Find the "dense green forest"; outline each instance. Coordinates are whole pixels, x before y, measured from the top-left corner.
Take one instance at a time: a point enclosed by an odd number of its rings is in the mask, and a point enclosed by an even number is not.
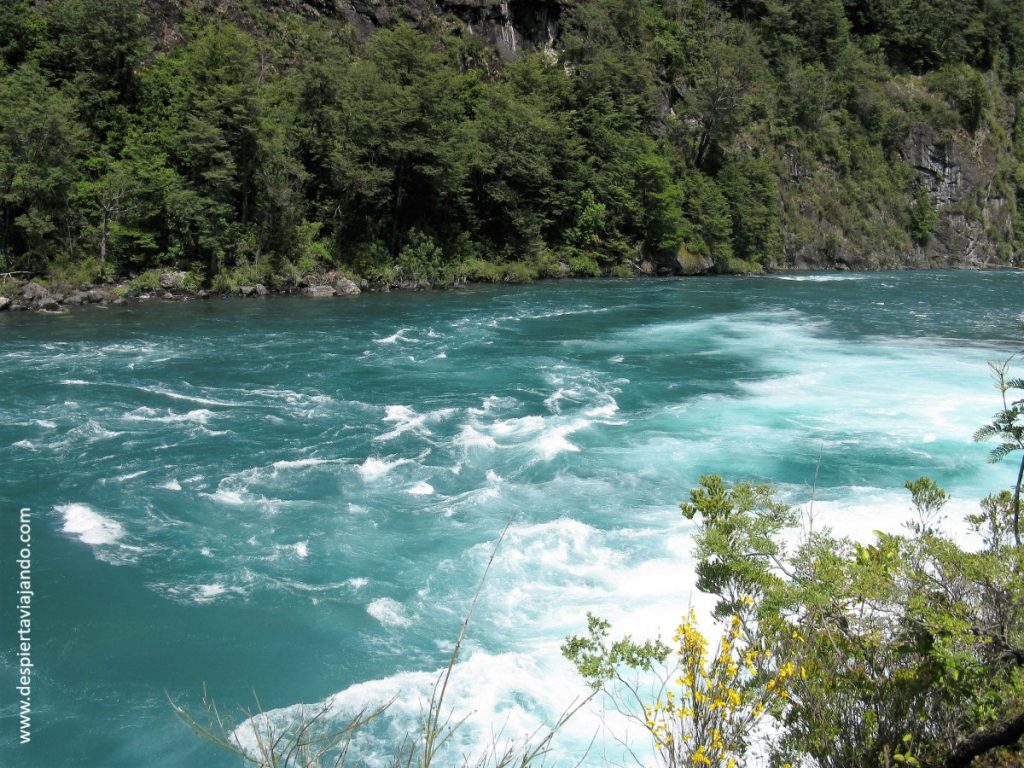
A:
[[[1024,212],[1024,0],[721,0],[550,0],[553,33],[505,55],[458,13],[517,4],[395,2],[385,23],[355,24],[331,4],[185,0],[6,0],[0,10],[0,270],[72,284],[142,275],[148,270],[184,269],[193,283],[222,291],[259,281],[282,289],[328,270],[373,282],[526,279],[537,276],[764,270],[792,266],[877,266],[968,263],[1015,264],[1024,242],[1018,222]]]

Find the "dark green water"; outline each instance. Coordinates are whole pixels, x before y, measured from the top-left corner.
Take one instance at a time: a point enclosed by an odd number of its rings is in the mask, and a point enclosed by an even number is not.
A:
[[[194,738],[172,715],[166,696],[195,706],[204,682],[227,709],[251,702],[254,688],[267,709],[333,698],[338,715],[399,694],[386,726],[399,734],[419,717],[421,700],[444,661],[496,535],[511,515],[515,520],[485,589],[451,699],[459,714],[473,713],[459,737],[467,750],[498,727],[511,737],[554,717],[582,690],[557,646],[592,610],[639,634],[670,627],[692,598],[688,527],[675,508],[703,472],[775,482],[794,503],[807,502],[819,452],[818,521],[852,533],[898,527],[908,507],[903,481],[927,473],[952,491],[951,519],[972,508],[975,498],[1012,482],[1010,466],[990,466],[970,435],[998,406],[986,365],[1018,347],[1023,274],[939,272],[649,281],[598,281],[321,301],[284,298],[83,310],[64,316],[0,315],[0,500],[4,598],[0,622],[0,765],[31,768],[231,766],[238,763]],[[16,517],[20,507],[31,507],[33,526],[32,744],[18,746],[14,604]],[[569,753],[591,739],[599,715],[583,712],[558,747]],[[614,741],[602,737],[590,761],[619,758]]]

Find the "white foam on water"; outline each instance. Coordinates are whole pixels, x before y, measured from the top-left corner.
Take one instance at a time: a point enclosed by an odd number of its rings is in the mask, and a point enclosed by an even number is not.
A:
[[[348,579],[344,583],[345,585],[355,590],[359,590],[366,586],[369,582],[369,579],[364,577],[353,577]]]
[[[410,487],[407,491],[408,494],[416,496],[424,496],[431,495],[435,492],[433,486],[423,480]]]
[[[124,482],[141,476],[147,473],[150,470],[142,470],[118,476],[113,479],[117,482]]]
[[[773,279],[796,282],[809,282],[814,283],[837,282],[859,281],[865,278],[859,275],[841,274],[843,275],[792,275],[772,276]]]
[[[406,328],[401,328],[390,336],[378,339],[374,339],[375,342],[379,344],[396,344],[400,341],[408,342],[417,340],[413,339],[408,339],[402,334],[412,329]]]
[[[577,419],[567,424],[563,424],[546,430],[539,436],[533,444],[533,448],[545,460],[551,459],[563,452],[579,452],[580,448],[568,440],[569,436],[589,426],[591,422],[585,419]]]
[[[171,479],[157,487],[167,490],[174,491],[181,491],[182,487],[179,482],[175,479]]]
[[[226,593],[227,589],[222,583],[214,583],[212,584],[203,584],[197,585],[194,600],[200,603],[209,602]]]
[[[458,436],[455,439],[456,444],[465,450],[474,448],[493,449],[497,447],[497,444],[493,437],[480,432],[471,425],[464,425]]]
[[[124,415],[123,419],[127,421],[163,423],[189,423],[201,425],[207,424],[210,418],[216,415],[208,409],[196,409],[183,414],[168,411],[163,415],[151,408],[142,407]]]
[[[329,459],[308,458],[304,459],[275,461],[272,465],[274,470],[291,469],[301,468],[331,464],[345,463],[345,459]]]
[[[392,430],[374,437],[374,441],[388,441],[409,432],[425,436],[431,433],[426,423],[441,420],[455,412],[455,408],[447,408],[439,409],[422,414],[405,405],[390,405],[386,407],[386,414],[382,420],[396,425]]]
[[[212,494],[205,494],[214,501],[223,504],[237,506],[246,503],[245,499],[239,491],[229,489],[219,488]]]
[[[53,429],[57,428],[57,424],[53,421],[40,419],[35,419],[32,423],[36,424],[36,425],[46,429]]]
[[[378,479],[385,476],[396,467],[406,464],[412,463],[412,459],[401,458],[390,461],[371,456],[366,459],[357,469],[362,479],[368,481]]]
[[[300,559],[306,559],[308,555],[308,542],[304,541],[300,541],[292,545],[295,555]]]
[[[478,416],[485,415],[495,410],[503,408],[511,408],[516,406],[519,402],[514,397],[490,395],[482,399],[480,407],[468,409],[469,413]]]
[[[16,442],[12,443],[12,447],[20,448],[34,451],[37,450],[37,446],[27,439],[23,439]]]
[[[404,608],[401,604],[392,598],[382,597],[371,601],[366,608],[367,613],[386,627],[405,627],[411,625],[411,620],[405,615]]]
[[[112,544],[117,542],[124,534],[124,530],[121,524],[98,513],[86,504],[78,503],[73,503],[53,508],[64,517],[63,531],[77,536],[83,543],[95,546]]]
[[[224,407],[245,407],[247,403],[219,399],[186,394],[165,388],[159,387],[137,387],[141,391],[163,396],[171,399],[195,403],[202,405],[208,405]]]

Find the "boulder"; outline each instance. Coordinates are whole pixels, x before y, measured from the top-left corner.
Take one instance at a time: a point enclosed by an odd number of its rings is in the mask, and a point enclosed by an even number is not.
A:
[[[247,286],[240,286],[238,290],[240,295],[244,297],[249,297],[255,295],[256,291],[255,286],[245,285]]]
[[[0,311],[6,310],[12,304],[11,299],[0,295]]]
[[[159,278],[160,287],[166,290],[181,290],[184,286],[185,281],[187,277],[187,272],[181,271],[169,271],[161,274]]]
[[[66,296],[64,300],[64,304],[67,305],[77,306],[87,302],[87,298],[85,294],[79,291],[74,291]]]
[[[206,299],[208,298],[210,294],[204,289],[200,289],[196,294],[198,298],[202,299]]]
[[[640,262],[639,269],[640,274],[647,276],[655,276],[657,273],[657,265],[651,259],[645,258]]]
[[[116,297],[111,303],[112,305],[117,306],[122,306],[127,304],[127,300],[123,297]]]
[[[47,311],[51,312],[60,311],[60,305],[53,297],[46,297],[45,298],[37,299],[34,305],[36,309],[43,311]]]
[[[681,246],[676,255],[676,260],[678,267],[678,272],[683,275],[700,275],[710,273],[714,267],[714,262],[709,256],[702,254],[698,254],[688,250],[685,246]]]
[[[267,296],[269,294],[269,290],[262,284],[258,283],[254,287],[255,295],[259,297]]]
[[[21,296],[30,301],[36,301],[45,298],[49,296],[49,291],[44,287],[35,282],[30,282],[21,288]]]
[[[101,288],[95,288],[86,292],[85,297],[91,303],[105,303],[111,301],[113,298],[113,294],[108,290]]]
[[[317,297],[330,297],[336,294],[335,288],[330,285],[311,285],[303,288],[303,293],[308,296]]]
[[[350,279],[343,277],[337,277],[332,283],[337,295],[357,295],[361,293],[360,287]]]

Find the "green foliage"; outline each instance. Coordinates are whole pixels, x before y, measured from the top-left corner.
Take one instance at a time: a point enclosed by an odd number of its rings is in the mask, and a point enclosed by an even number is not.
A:
[[[922,199],[902,147],[913,124],[925,121],[946,139],[965,129],[984,142],[1008,128],[1024,54],[1023,0],[986,3],[776,0],[736,3],[595,0],[562,5],[556,52],[522,53],[507,63],[459,24],[390,25],[361,40],[349,24],[327,12],[315,19],[238,0],[211,8],[134,0],[10,0],[0,11],[0,258],[7,267],[44,274],[58,263],[95,258],[108,278],[160,267],[203,270],[204,280],[258,264],[270,280],[343,267],[380,280],[522,279],[560,273],[559,258],[577,275],[626,274],[648,257],[667,264],[677,255],[720,272],[764,270],[783,265],[783,246],[817,245],[819,252],[904,252],[934,229],[937,215]],[[999,194],[1014,202],[1005,232],[1019,233],[1024,199],[1018,137],[1000,146]],[[1019,235],[994,234],[1003,258],[1012,260]]]
[[[912,197],[912,203],[909,214],[909,225],[910,235],[917,244],[922,245],[926,243],[938,222],[938,213],[932,205],[928,192],[921,186],[915,186]]]

